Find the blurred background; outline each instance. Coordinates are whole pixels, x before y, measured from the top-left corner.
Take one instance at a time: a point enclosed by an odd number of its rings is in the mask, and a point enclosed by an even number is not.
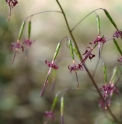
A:
[[[62,38],[66,36],[70,37],[62,14],[58,13],[48,13],[37,15],[32,18],[32,25],[31,40],[33,41],[32,45],[29,50],[28,58],[25,60],[25,53],[22,53],[20,50],[15,59],[14,63],[12,64],[14,53],[10,50],[12,42],[16,42],[21,24],[24,19],[28,16],[34,13],[49,10],[60,10],[55,0],[18,0],[18,4],[12,9],[12,14],[9,21],[7,21],[7,17],[9,12],[9,8],[5,1],[3,0],[0,3],[0,124],[42,124],[46,121],[45,116],[45,111],[49,111],[56,93],[66,88],[76,88],[77,84],[76,80],[75,73],[70,73],[67,66],[72,65],[72,61],[69,50],[66,44],[65,40],[62,45],[59,53],[57,59],[58,60],[56,64],[60,67],[58,70],[52,72],[46,91],[43,97],[40,97],[40,93],[49,68],[45,65],[45,60],[51,61],[56,48],[57,44]],[[108,124],[110,119],[107,119],[105,114],[98,105],[100,99],[97,93],[92,91],[93,87],[90,79],[85,71],[79,71],[78,76],[81,90],[77,90],[69,91],[65,94],[64,98],[65,104],[64,114],[65,118],[64,122],[68,124]],[[68,20],[71,29],[85,16],[90,12],[98,8],[105,8],[110,14],[113,18],[117,24],[120,30],[122,29],[121,25],[122,9],[122,0],[93,0],[92,2],[89,0],[59,0],[64,10]],[[88,46],[89,46],[89,42],[93,42],[97,35],[96,15],[93,13],[88,17],[74,30],[73,34],[77,42],[81,52],[83,54]],[[108,75],[108,80],[110,79],[112,72],[113,68],[118,65],[117,59],[121,57],[115,46],[112,40],[105,43],[102,54],[102,58],[105,63],[107,67]],[[101,34],[105,36],[107,39],[111,38],[115,30],[102,10],[98,10],[97,13],[100,17],[101,23]],[[111,108],[117,118],[120,118],[121,112],[120,106],[121,100],[121,96],[122,86],[120,81],[119,89],[121,94],[112,97],[112,101]],[[102,61],[100,61],[94,78],[100,88],[104,82],[102,68]],[[87,60],[86,64],[90,71],[92,75],[93,75],[98,59],[98,50],[97,48],[92,52],[97,56],[91,61]],[[55,118],[54,122],[47,122],[49,123],[60,124],[60,96],[54,111],[55,113]],[[21,40],[21,42],[28,38],[27,31],[27,24],[26,24]],[[122,40],[118,39],[119,46],[122,46]],[[76,59],[76,63],[79,63],[78,59]]]

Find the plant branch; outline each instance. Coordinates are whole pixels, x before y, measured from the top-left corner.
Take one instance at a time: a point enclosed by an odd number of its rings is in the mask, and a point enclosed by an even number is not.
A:
[[[56,0],[61,10],[65,20],[68,30],[74,42],[74,44],[78,51],[78,53],[80,56],[80,60],[82,60],[82,57],[77,44],[71,30],[70,29],[67,19],[62,7],[59,2],[60,1]],[[96,83],[93,78],[85,64],[83,64],[83,65],[91,80],[97,91],[102,99],[103,99],[102,95],[99,89],[96,84]]]
[[[71,37],[73,40],[75,46],[78,51],[78,53],[80,56],[80,60],[82,60],[82,57],[77,44],[73,35],[72,32],[82,20],[71,30],[68,22],[64,11],[61,5],[58,0],[56,0],[56,1],[60,8],[64,17],[64,19],[66,23],[66,25],[71,36]],[[92,83],[96,89],[99,95],[104,102],[104,99],[97,85],[89,71],[85,64],[83,64],[84,67],[90,78],[92,82]],[[115,121],[115,122],[119,123],[115,116],[114,115],[111,111],[109,107],[107,107],[108,111]],[[97,9],[93,11],[89,14],[87,16],[91,14],[93,12],[97,10],[101,9],[103,8],[98,8],[100,9]]]

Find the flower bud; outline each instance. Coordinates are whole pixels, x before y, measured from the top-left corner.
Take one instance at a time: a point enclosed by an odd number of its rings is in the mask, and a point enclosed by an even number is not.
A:
[[[58,95],[56,94],[54,99],[53,102],[51,109],[52,112],[54,108],[55,107],[58,100]]]
[[[61,42],[59,42],[56,48],[54,55],[53,60],[55,60],[58,54],[61,44]]]
[[[28,37],[30,40],[31,30],[31,21],[29,21],[28,24]]]
[[[64,99],[65,98],[61,97],[61,104],[60,108],[61,118],[61,124],[64,124]]]
[[[70,39],[68,37],[68,42],[70,50],[70,54],[71,54],[73,61],[74,59],[74,52],[72,43]]]
[[[21,25],[18,37],[19,41],[21,37],[25,26],[25,21],[23,21]]]

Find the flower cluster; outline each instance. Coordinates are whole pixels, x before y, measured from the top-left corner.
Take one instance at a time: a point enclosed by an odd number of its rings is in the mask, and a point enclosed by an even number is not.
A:
[[[18,51],[19,49],[23,49],[21,50],[24,51],[24,47],[21,45],[19,41],[15,42],[16,43],[12,42],[11,46],[11,50],[15,51],[14,57],[12,63],[14,62],[16,55],[16,53],[20,53]]]
[[[29,39],[25,40],[24,40],[23,44],[25,44],[28,49],[32,44],[32,41]]]
[[[24,50],[23,44],[22,46],[19,41],[15,42],[12,42],[11,46],[11,50],[19,51],[18,50],[18,49],[22,49],[23,52]],[[32,41],[28,39],[23,42],[23,43],[26,47],[28,50],[32,44]]]
[[[8,5],[10,9],[9,11],[8,20],[10,19],[11,13],[11,9],[15,6],[17,6],[15,5],[19,2],[16,0],[6,0],[6,2]]]
[[[52,62],[48,62],[46,59],[45,62],[48,66],[49,67],[53,68],[54,69],[59,69],[57,68],[59,67]]]
[[[25,45],[26,49],[26,56],[25,54],[26,58],[28,55],[28,51],[31,46],[33,42],[29,39],[25,40],[24,40],[23,44]]]
[[[110,106],[111,101],[111,97],[113,94],[114,93],[118,93],[118,88],[111,82],[108,84],[104,84],[100,89],[100,90],[102,93],[104,100],[105,101],[101,100],[100,99],[99,105],[101,108],[106,109],[107,109],[107,106]]]
[[[106,41],[106,37],[105,39],[103,34],[102,38],[99,34],[95,40],[94,39],[94,44],[98,44],[98,48],[99,58],[100,60],[101,52],[101,43],[103,43],[103,45]]]
[[[18,42],[14,42],[16,43],[12,42],[11,46],[11,50],[19,51],[18,50],[18,49],[22,49],[23,52],[24,50],[24,49],[22,45]]]
[[[118,61],[121,65],[122,63],[122,56],[119,60],[118,58]]]
[[[99,34],[95,40],[94,39],[94,44],[98,43],[99,42],[105,43],[106,42],[106,38],[104,38],[104,35],[102,38]]]
[[[51,111],[47,111],[45,112],[45,116],[47,119],[51,119],[51,121],[54,121],[55,116],[53,112]]]
[[[9,7],[13,8],[11,7],[17,6],[15,5],[19,2],[16,0],[6,0],[6,2],[9,6]]]
[[[117,30],[113,35],[113,37],[119,38],[120,36],[122,40],[122,31]]]
[[[22,49],[22,52],[24,52],[24,46],[20,43],[19,39],[17,42],[12,42],[11,46],[11,50],[15,51],[14,59],[15,59],[16,55],[17,52],[18,54],[18,50],[21,49]],[[28,50],[32,44],[32,41],[29,39],[25,40],[23,43],[26,47],[26,52],[27,54]],[[15,60],[13,60],[13,61],[14,61]]]
[[[87,59],[88,57],[90,60],[95,57],[94,53],[93,55],[92,52],[93,49],[89,47],[86,47],[90,49],[88,50],[87,48],[86,50],[84,54],[82,55],[85,55],[84,60],[83,58],[82,63],[84,63]]]
[[[77,64],[79,65],[73,64],[75,65],[71,66],[69,64],[68,69],[71,71],[69,72],[76,71],[83,70],[83,68],[82,64]]]

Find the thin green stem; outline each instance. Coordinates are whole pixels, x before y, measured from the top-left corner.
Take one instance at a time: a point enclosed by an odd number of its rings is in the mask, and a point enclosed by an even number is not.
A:
[[[76,27],[85,19],[91,14],[96,11],[102,9],[103,11],[103,8],[99,8],[97,9],[96,9],[91,12],[87,15],[74,26],[71,30],[72,33]]]
[[[62,15],[62,12],[60,11],[52,10],[48,10],[50,11],[45,11],[39,12],[32,14],[27,17],[26,17],[24,21],[27,20],[27,19],[39,14],[48,13],[53,13],[51,12],[57,13],[61,13]]]
[[[82,57],[77,44],[73,35],[72,32],[74,29],[72,30],[71,30],[68,22],[64,11],[61,5],[58,0],[56,0],[56,1],[60,8],[64,17],[64,19],[66,23],[67,29],[68,27],[69,35],[70,33],[72,40],[73,38],[74,44],[75,46],[78,51],[78,53],[80,56],[80,60],[82,60]],[[91,80],[99,95],[104,102],[104,99],[97,85],[89,71],[85,64],[83,64],[83,65]],[[114,115],[111,111],[109,107],[107,107],[108,111],[115,121],[116,122],[118,123],[118,121]],[[97,10],[101,9],[103,8],[98,8],[100,9],[97,9],[93,11],[89,14],[87,16],[91,14],[93,12]],[[78,27],[77,26],[82,20],[74,27],[74,28]]]

